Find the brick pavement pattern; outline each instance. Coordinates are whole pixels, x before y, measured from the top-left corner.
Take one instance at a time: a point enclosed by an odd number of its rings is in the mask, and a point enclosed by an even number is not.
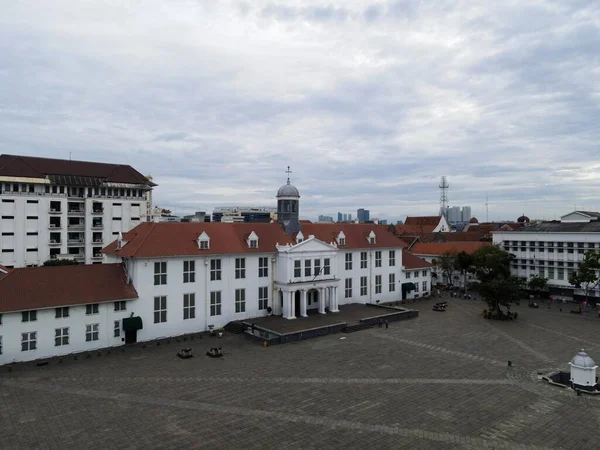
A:
[[[600,447],[600,399],[545,385],[538,378],[537,371],[568,370],[567,363],[582,346],[596,361],[600,360],[600,339],[596,337],[600,319],[594,314],[575,315],[553,309],[516,307],[520,318],[514,322],[487,321],[478,316],[483,307],[480,302],[451,299],[447,312],[431,312],[432,299],[411,305],[421,310],[418,318],[347,335],[337,334],[305,341],[265,348],[233,335],[137,348],[52,364],[40,368],[30,363],[0,370],[0,449],[204,449],[208,448],[273,449],[371,448],[382,449],[489,449],[596,448]],[[211,359],[201,355],[218,341],[227,355],[221,359]],[[180,361],[174,354],[183,347],[193,347],[196,357]]]

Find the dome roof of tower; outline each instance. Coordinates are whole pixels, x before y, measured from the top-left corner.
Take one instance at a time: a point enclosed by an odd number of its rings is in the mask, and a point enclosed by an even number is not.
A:
[[[299,198],[300,196],[298,189],[294,186],[289,183],[289,180],[288,183],[280,187],[277,193],[277,197],[295,197]]]
[[[596,366],[596,365],[593,359],[582,350],[582,351],[577,354],[571,361],[572,365],[584,368],[592,368]]]

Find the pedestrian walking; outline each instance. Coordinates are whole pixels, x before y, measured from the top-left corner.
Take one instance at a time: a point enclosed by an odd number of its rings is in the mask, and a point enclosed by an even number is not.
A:
[[[382,319],[379,319],[378,322],[378,328],[382,328]]]
[[[388,329],[389,324],[387,318],[385,321],[385,328]]]

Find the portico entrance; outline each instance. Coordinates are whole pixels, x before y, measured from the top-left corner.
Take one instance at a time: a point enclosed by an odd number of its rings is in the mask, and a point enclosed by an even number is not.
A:
[[[301,301],[302,303],[301,295],[301,291],[295,291],[295,296],[294,294],[295,302],[295,306],[294,310],[295,314],[295,317],[299,317],[302,315],[301,312]]]
[[[319,301],[323,300],[319,298],[319,291],[316,289],[312,289],[307,292],[307,310],[314,310],[318,308],[319,306]]]
[[[326,314],[326,305],[330,312],[339,312],[337,298],[337,286],[326,285],[314,287],[314,284],[307,287],[295,286],[291,290],[289,285],[281,285],[280,292],[281,309],[276,314],[288,319],[305,318],[309,310],[313,311],[317,310],[321,314]]]

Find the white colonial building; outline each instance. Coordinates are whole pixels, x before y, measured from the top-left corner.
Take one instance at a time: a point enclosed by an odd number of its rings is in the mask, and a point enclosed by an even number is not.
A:
[[[0,362],[20,361],[81,350],[80,343],[72,349],[67,346],[53,347],[53,341],[40,340],[34,350],[18,348],[21,339],[30,338],[23,333],[46,333],[66,327],[79,333],[90,324],[98,326],[97,348],[221,328],[229,322],[274,314],[292,320],[301,320],[310,313],[335,314],[345,304],[396,301],[429,294],[431,286],[431,264],[406,252],[406,245],[385,227],[372,224],[315,224],[299,222],[299,193],[289,182],[278,192],[278,216],[281,223],[142,223],[104,249],[107,267],[121,268],[125,292],[117,298],[87,292],[85,285],[80,285],[82,299],[89,295],[94,301],[82,301],[82,310],[59,323],[52,312],[63,306],[59,294],[34,309],[31,301],[23,303],[23,308],[15,309],[20,299],[4,300],[3,283],[15,275],[10,273],[0,280],[0,311],[5,313],[5,323],[11,322],[11,327],[0,326],[6,350]],[[87,315],[88,303],[98,303],[98,322],[90,323]],[[23,310],[50,310],[37,312],[37,324],[23,322]],[[37,270],[33,277],[49,269],[69,271],[69,266],[17,270]],[[114,310],[117,300],[124,303],[125,310]],[[120,313],[119,340],[113,337],[116,333]],[[84,349],[94,348],[85,340]],[[115,284],[107,279],[104,284]]]
[[[504,250],[515,256],[511,268],[512,275],[527,279],[534,275],[538,275],[547,279],[552,293],[563,296],[584,295],[583,291],[575,288],[568,281],[570,273],[576,271],[579,263],[583,260],[585,252],[589,250],[600,250],[600,213],[584,211],[575,211],[564,216],[558,221],[545,222],[531,225],[517,231],[494,231],[493,236],[493,242],[502,246]],[[590,292],[590,296],[600,297],[600,292],[597,290]]]
[[[128,231],[146,220],[146,194],[156,185],[128,165],[122,165],[7,155],[0,155],[0,264],[10,267],[37,266],[52,258],[70,258],[86,264],[102,263],[102,248],[117,238],[118,233]]]

